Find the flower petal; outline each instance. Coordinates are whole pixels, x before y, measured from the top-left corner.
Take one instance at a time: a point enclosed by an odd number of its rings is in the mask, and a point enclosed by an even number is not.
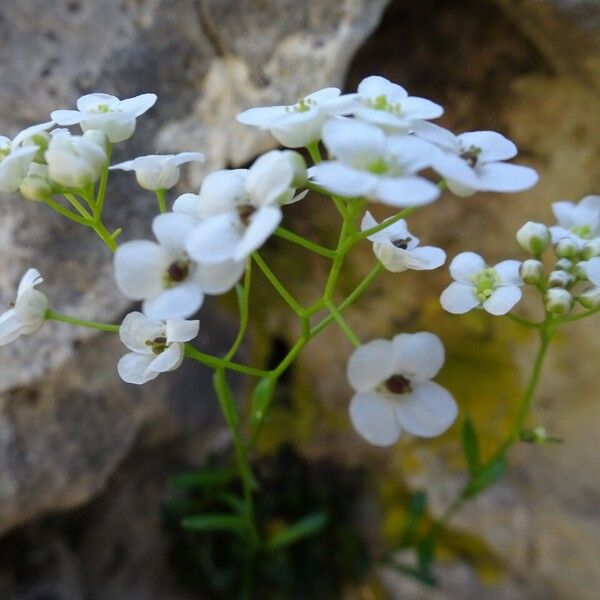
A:
[[[140,300],[154,296],[162,290],[164,272],[168,265],[168,257],[158,243],[145,240],[135,240],[123,244],[118,247],[114,256],[114,269],[117,286],[123,295],[132,300]]]
[[[524,166],[498,162],[490,162],[477,167],[478,183],[477,189],[482,191],[513,192],[523,191],[532,187],[538,182],[538,175],[534,169]]]
[[[216,263],[231,260],[238,245],[242,239],[243,227],[240,222],[237,212],[229,212],[224,214],[209,217],[197,224],[187,237],[185,244],[186,249],[191,257],[199,262]]]
[[[380,96],[385,96],[389,102],[396,102],[404,99],[408,97],[407,91],[401,86],[392,82],[381,76],[373,75],[365,78],[359,83],[357,90],[361,99],[375,99]]]
[[[157,96],[152,93],[145,93],[129,99],[126,99],[119,102],[118,107],[119,110],[137,117],[141,115],[151,108],[157,102]]]
[[[424,246],[426,247],[418,247],[409,251],[413,258],[417,259],[421,266],[411,266],[410,268],[414,270],[433,270],[443,265],[446,260],[446,254],[444,250],[434,247]]]
[[[199,285],[206,294],[215,295],[225,293],[235,286],[244,271],[245,261],[226,261],[215,264],[206,264],[198,263],[193,278]]]
[[[62,109],[58,110],[52,111],[51,116],[52,121],[59,125],[64,126],[68,126],[80,123],[82,121],[87,117],[87,115],[76,110],[66,110]]]
[[[277,227],[282,218],[282,212],[279,206],[262,206],[251,216],[249,224],[242,238],[236,247],[232,257],[234,261],[242,261],[255,250],[261,246]]]
[[[144,354],[152,354],[152,353],[145,341],[152,340],[158,337],[164,336],[165,328],[165,324],[159,320],[152,319],[139,312],[135,311],[126,315],[121,324],[119,331],[119,335],[122,342],[131,350],[137,353]]]
[[[464,151],[468,151],[472,147],[479,148],[478,160],[485,163],[495,161],[500,161],[510,159],[517,155],[518,150],[513,142],[498,132],[492,131],[477,131],[475,132],[465,132],[457,136]]]
[[[292,163],[284,153],[277,150],[273,150],[259,157],[254,163],[250,169],[245,182],[246,189],[253,205],[258,207],[275,203],[280,196],[291,186],[294,174]]]
[[[511,286],[502,286],[496,289],[488,299],[483,304],[483,308],[490,314],[498,316],[503,315],[510,311],[513,307],[521,299],[522,293],[519,287],[509,285]]]
[[[433,437],[444,433],[454,422],[458,413],[458,408],[453,397],[445,388],[434,382],[428,381],[421,383],[417,383],[411,393],[404,395],[396,408],[396,414],[402,428],[414,435],[422,437]]]
[[[142,306],[144,313],[149,317],[155,319],[184,319],[194,314],[199,310],[203,303],[204,297],[203,291],[199,285],[193,281],[187,281],[173,287],[165,289],[155,296],[145,300]]]
[[[395,373],[395,360],[392,343],[388,340],[380,339],[375,339],[355,349],[348,362],[347,367],[347,376],[351,386],[358,392],[363,392],[372,390]]]
[[[309,174],[315,183],[336,194],[348,197],[367,196],[371,195],[377,184],[377,177],[369,173],[352,168],[338,162],[329,161],[325,161],[314,166],[309,169]]]
[[[471,285],[472,277],[487,266],[481,256],[473,252],[464,252],[457,255],[451,262],[449,267],[450,275],[457,281]]]
[[[185,248],[185,240],[188,235],[198,223],[190,216],[181,212],[171,212],[157,215],[153,220],[152,225],[153,233],[160,244],[171,252],[176,253],[183,253]]]
[[[475,295],[475,289],[470,285],[459,282],[453,282],[443,291],[440,297],[441,306],[448,312],[455,314],[463,314],[478,306],[480,302]]]
[[[0,346],[10,343],[18,338],[25,326],[25,325],[18,316],[14,308],[9,310],[0,315]]]
[[[383,131],[374,125],[351,119],[334,118],[328,120],[323,127],[322,136],[323,141],[331,156],[335,157],[346,163],[352,163],[356,160],[371,156],[375,158],[384,152],[386,139]]]
[[[412,381],[425,381],[435,377],[443,365],[445,356],[444,346],[438,336],[429,332],[420,332],[412,334],[399,334],[392,339],[394,357],[396,362],[396,368],[395,372],[404,375]]]
[[[396,178],[386,177],[379,178],[374,192],[371,196],[391,206],[398,207],[402,207],[421,206],[432,202],[438,198],[440,194],[439,188],[431,182],[423,178],[416,176],[411,177],[400,177]]]
[[[38,270],[34,268],[29,268],[23,276],[20,281],[17,291],[17,300],[26,292],[32,289],[43,282],[43,278]]]
[[[179,367],[183,361],[184,355],[183,348],[183,344],[177,343],[173,343],[154,358],[151,363],[147,367],[145,372],[149,374],[153,372],[160,373],[173,370]]]
[[[154,359],[152,354],[141,354],[134,351],[123,356],[119,361],[117,367],[118,373],[122,380],[128,383],[141,385],[157,377],[158,373],[154,372],[148,372],[147,369]]]
[[[286,116],[288,113],[285,106],[272,106],[270,107],[257,107],[248,109],[238,114],[236,118],[238,122],[247,125],[259,127],[265,129],[271,128],[276,121],[282,117]]]
[[[590,282],[597,286],[600,286],[600,257],[593,257],[587,261],[585,268],[587,276]]]
[[[520,270],[521,262],[516,260],[505,260],[494,266],[494,269],[499,276],[502,285],[511,285],[516,286],[523,285],[523,282],[520,276]]]
[[[168,319],[166,322],[166,331],[167,343],[178,342],[187,342],[198,336],[200,321],[194,320]]]
[[[205,160],[205,156],[203,153],[195,152],[184,152],[176,154],[172,159],[173,165],[180,166],[185,163],[192,162],[201,162]]]
[[[374,445],[384,447],[394,444],[400,436],[401,430],[395,412],[395,406],[393,402],[376,393],[358,393],[353,396],[349,408],[350,419],[355,429],[365,440]]]

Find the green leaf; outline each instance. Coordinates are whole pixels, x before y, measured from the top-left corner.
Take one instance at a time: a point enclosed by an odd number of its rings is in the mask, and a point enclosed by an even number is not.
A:
[[[464,495],[465,498],[470,498],[476,495],[491,485],[504,476],[507,470],[506,458],[503,453],[494,457],[475,474],[465,488]]]
[[[169,479],[169,485],[174,488],[187,489],[222,486],[228,483],[235,478],[235,474],[232,470],[216,469],[205,469],[195,472],[177,474]]]
[[[238,516],[226,514],[208,514],[195,516],[184,518],[181,525],[186,529],[199,532],[222,531],[230,531],[239,532],[243,530],[246,524],[244,520]]]
[[[252,420],[255,425],[262,420],[269,405],[275,389],[276,383],[276,379],[271,377],[265,377],[259,381],[252,392],[251,405],[251,410]]]
[[[480,462],[479,445],[476,431],[470,418],[466,417],[463,423],[462,432],[462,437],[463,449],[469,471],[472,476],[479,470],[481,466]]]
[[[227,381],[224,369],[220,368],[215,371],[213,378],[213,384],[216,392],[225,418],[228,424],[232,429],[236,429],[239,422],[235,401]]]
[[[275,534],[267,543],[267,549],[271,551],[275,551],[287,546],[295,543],[307,537],[314,535],[323,529],[327,522],[327,515],[322,512],[316,512],[305,517],[281,531]]]
[[[399,547],[404,547],[412,545],[415,531],[421,519],[425,513],[427,504],[427,496],[425,491],[418,490],[411,494],[411,495],[408,505],[406,521],[400,538]]]

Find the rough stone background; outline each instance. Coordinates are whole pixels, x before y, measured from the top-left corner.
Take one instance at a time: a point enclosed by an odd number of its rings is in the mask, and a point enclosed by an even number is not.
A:
[[[104,90],[124,97],[156,90],[160,101],[115,159],[149,152],[201,149],[210,157],[204,169],[243,164],[273,142],[234,123],[234,114],[249,106],[289,101],[325,85],[355,86],[365,74],[380,73],[447,107],[442,123],[458,131],[489,128],[503,131],[518,143],[522,160],[540,169],[541,182],[532,192],[506,197],[481,194],[469,200],[447,198],[415,216],[413,229],[418,235],[454,254],[466,248],[484,253],[491,262],[519,255],[512,241],[515,229],[526,219],[550,221],[550,202],[600,191],[600,97],[599,9],[597,1],[444,0],[346,0],[342,2],[283,0],[102,0],[23,0],[0,7],[0,131],[10,135],[88,91]],[[0,529],[28,540],[37,552],[26,569],[1,555],[0,598],[184,599],[165,564],[157,514],[166,478],[194,457],[226,444],[206,373],[184,368],[151,388],[133,389],[120,383],[113,368],[122,350],[117,340],[51,323],[35,336],[0,350]],[[456,526],[475,533],[487,544],[485,553],[462,547],[440,569],[442,588],[432,593],[386,571],[379,575],[387,597],[435,599],[593,599],[600,584],[600,513],[600,480],[597,464],[598,339],[588,322],[574,326],[557,342],[546,367],[534,418],[567,442],[559,447],[521,448],[513,454],[510,478],[458,515]],[[489,439],[500,436],[515,404],[533,349],[533,340],[498,320],[450,318],[439,311],[436,298],[448,281],[442,269],[434,273],[383,277],[349,318],[365,338],[427,328],[444,336],[449,356],[445,382]],[[393,453],[368,449],[349,429],[344,417],[348,394],[341,367],[350,350],[343,337],[332,330],[304,356],[290,376],[291,403],[273,415],[309,456],[335,452],[341,460],[373,465],[383,475],[376,486],[398,479],[429,488],[434,510],[442,510],[462,479],[456,430],[433,444],[406,440]],[[0,205],[0,299],[8,301],[25,266],[36,265],[46,277],[45,289],[58,310],[101,320],[117,320],[128,307],[112,285],[110,258],[93,237],[31,203],[5,198]],[[146,234],[154,205],[124,174],[109,192],[113,226],[128,223],[127,238]],[[255,318],[255,333],[262,346],[291,344],[294,325],[278,304]],[[227,311],[212,301],[202,311],[201,345],[217,351],[229,341],[234,325]],[[326,235],[335,216],[326,206],[299,204],[288,210],[289,226],[308,233],[318,213],[321,232]],[[323,265],[295,254],[297,295],[309,300]],[[348,282],[372,263],[366,247],[351,257]],[[49,523],[41,517],[82,506],[95,498],[91,505]],[[204,172],[199,169],[181,187],[196,187]],[[385,509],[393,514],[393,496],[381,491]],[[280,246],[273,246],[272,258],[277,266]],[[78,530],[75,546],[68,530]]]

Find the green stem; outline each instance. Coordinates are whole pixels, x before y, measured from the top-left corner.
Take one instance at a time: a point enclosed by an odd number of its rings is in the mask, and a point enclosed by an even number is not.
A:
[[[114,253],[116,251],[117,245],[114,234],[110,233],[102,222],[98,221],[93,222],[88,224],[104,242],[109,249]]]
[[[342,331],[343,331],[350,341],[355,347],[359,347],[361,344],[360,340],[354,332],[343,316],[331,300],[326,301],[326,306]]]
[[[512,313],[507,313],[506,316],[513,321],[523,326],[536,329],[540,329],[541,323],[536,323]]]
[[[212,368],[217,369],[223,368],[255,377],[262,378],[270,376],[271,372],[261,369],[259,369],[231,361],[227,361],[209,354],[203,353],[189,343],[185,345],[185,356]]]
[[[110,160],[112,152],[112,144],[107,141],[106,152],[107,157],[105,167],[101,175],[98,191],[94,205],[94,216],[95,220],[99,221],[101,220],[106,192],[109,173]]]
[[[80,215],[86,219],[92,219],[92,216],[89,211],[84,208],[83,206],[76,198],[73,194],[64,193],[63,195],[72,206],[78,211]]]
[[[80,319],[62,314],[48,308],[44,317],[48,320],[53,320],[84,327],[109,332],[119,332],[119,325],[108,324],[92,321]]]
[[[600,307],[597,308],[588,310],[584,312],[571,317],[565,318],[561,321],[564,323],[573,322],[580,320],[589,316],[597,313],[600,311]]]
[[[243,288],[240,291],[239,284],[236,288],[240,314],[240,326],[236,337],[232,345],[223,360],[229,362],[234,356],[242,344],[247,329],[249,318],[249,296],[251,283],[252,265],[252,261],[249,257],[246,262]]]
[[[161,214],[167,212],[167,209],[165,195],[166,193],[164,189],[160,189],[155,191],[156,196],[158,204],[158,207]]]
[[[64,216],[72,221],[81,225],[88,226],[89,221],[81,216],[77,215],[54,200],[49,197],[42,201],[47,204],[51,208],[55,211]]]
[[[319,147],[319,140],[317,139],[312,142],[306,146],[306,148],[314,164],[321,163],[322,159]]]
[[[324,247],[310,241],[301,236],[294,233],[282,227],[278,227],[275,231],[275,235],[305,248],[322,256],[329,258],[333,258],[335,255],[335,251]]]
[[[252,257],[270,283],[283,299],[298,316],[303,317],[305,316],[305,310],[286,289],[274,273],[273,273],[257,251],[252,253]]]

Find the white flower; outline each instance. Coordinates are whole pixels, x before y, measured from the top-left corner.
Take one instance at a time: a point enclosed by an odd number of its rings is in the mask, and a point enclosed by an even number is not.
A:
[[[53,134],[45,154],[49,175],[52,180],[63,186],[71,188],[81,188],[96,181],[99,177],[107,159],[106,152],[102,145],[98,143],[97,131],[92,130],[81,136],[72,135],[67,131],[60,131]]]
[[[407,132],[416,120],[433,119],[441,116],[444,112],[441,106],[427,99],[409,96],[406,90],[400,86],[380,76],[369,76],[361,81],[358,87],[358,93],[354,95],[355,101],[351,108],[353,114],[360,119],[386,128]]]
[[[347,113],[352,99],[346,96],[340,96],[340,90],[336,88],[324,88],[303,98],[295,105],[252,108],[242,112],[236,117],[240,123],[257,127],[264,130],[270,130],[271,134],[283,145],[291,148],[302,147],[320,138],[322,126],[328,116]]]
[[[444,347],[437,336],[427,331],[413,334],[399,334],[391,340],[376,339],[356,349],[348,361],[347,372],[349,382],[356,392],[350,404],[350,418],[357,432],[372,444],[379,446],[389,446],[395,443],[403,430],[417,436],[430,437],[439,435],[447,430],[455,420],[458,412],[454,399],[446,389],[431,380],[438,373],[444,362]]]
[[[204,179],[199,195],[186,194],[177,199],[172,210],[176,212],[185,212],[201,219],[186,239],[186,248],[191,257],[201,262],[216,263],[228,260],[241,261],[262,245],[276,228],[282,217],[280,203],[288,202],[293,194],[292,184],[295,171],[293,162],[285,151],[273,150],[259,157],[249,170],[242,169],[216,171]]]
[[[188,321],[177,319],[164,321],[151,319],[138,312],[132,312],[125,317],[119,329],[119,334],[122,342],[132,351],[121,358],[118,363],[118,373],[125,382],[136,384],[143,384],[155,378],[161,373],[173,370],[180,366],[184,357],[184,342],[190,341],[197,336],[199,329],[199,321]]]
[[[409,232],[405,220],[402,219],[367,238],[373,242],[373,252],[386,269],[393,272],[401,272],[408,269],[421,270],[429,270],[437,268],[445,263],[446,255],[444,251],[435,247],[419,247],[419,239]],[[370,212],[366,212],[361,224],[362,232],[378,225],[377,221],[373,218]]]
[[[0,192],[13,192],[17,190],[26,176],[29,167],[39,150],[39,146],[36,142],[36,138],[54,125],[53,121],[29,127],[18,133],[12,141],[8,137],[0,136]]]
[[[552,210],[559,224],[550,228],[553,243],[557,243],[562,238],[567,237],[575,242],[580,249],[587,241],[600,237],[600,196],[596,195],[591,195],[583,198],[577,204],[567,201],[556,202],[552,204]]]
[[[136,158],[110,167],[111,170],[116,169],[128,171],[135,171],[136,179],[141,187],[152,191],[161,190],[168,190],[175,186],[179,180],[180,174],[179,167],[183,164],[188,162],[204,160],[204,154],[193,152],[185,152],[175,155],[149,155]]]
[[[505,260],[492,267],[487,267],[482,257],[472,252],[465,252],[456,256],[451,263],[449,268],[451,276],[456,280],[442,292],[440,300],[443,308],[447,311],[454,314],[463,314],[476,307],[482,306],[488,313],[495,315],[505,315],[521,299],[521,291],[519,287],[523,284],[519,273],[521,262],[514,260]]]
[[[202,304],[205,294],[220,294],[232,288],[239,279],[244,269],[244,262],[227,261],[217,264],[201,264],[191,259],[185,249],[186,238],[193,229],[196,223],[190,216],[179,213],[166,213],[154,218],[152,228],[158,243],[147,240],[137,240],[124,243],[117,248],[114,258],[115,279],[120,290],[127,298],[134,300],[143,300],[143,312],[151,318],[164,319],[189,317],[198,311]]]
[[[497,132],[489,131],[468,132],[456,135],[432,123],[420,122],[413,127],[415,134],[438,145],[442,151],[436,154],[431,166],[445,178],[449,189],[458,196],[471,196],[477,191],[508,192],[517,192],[531,188],[538,180],[537,172],[529,167],[501,162],[517,156],[517,149],[513,142]]]
[[[386,204],[397,207],[418,206],[434,201],[439,195],[438,187],[426,179],[413,175],[418,171],[425,168],[431,164],[432,152],[436,150],[434,146],[413,136],[386,136],[384,132],[376,126],[356,120],[338,118],[328,121],[323,128],[323,141],[334,161],[324,161],[310,168],[309,174],[315,182],[333,193],[348,197],[365,197],[370,200],[378,200]]]
[[[600,286],[600,257],[593,257],[584,263],[584,267],[588,280],[596,286]]]
[[[21,279],[18,287],[17,296],[14,307],[0,315],[0,345],[8,344],[21,335],[29,335],[40,329],[45,320],[45,315],[48,308],[48,300],[44,294],[33,288],[44,281],[36,269],[30,268]]]
[[[101,130],[107,135],[109,140],[114,143],[126,140],[132,136],[134,132],[137,118],[151,108],[155,103],[158,97],[154,94],[148,93],[124,100],[120,100],[116,97],[105,93],[93,93],[82,96],[77,102],[77,110],[56,110],[51,113],[51,118],[58,124],[64,126],[79,124],[84,132],[90,130]]]

